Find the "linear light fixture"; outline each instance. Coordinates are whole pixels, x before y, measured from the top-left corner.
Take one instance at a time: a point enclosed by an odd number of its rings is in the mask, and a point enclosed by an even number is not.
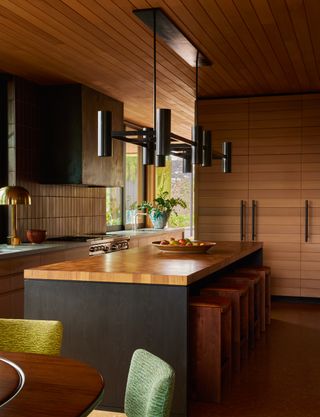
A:
[[[192,164],[207,167],[211,165],[213,159],[221,159],[223,163],[223,172],[231,172],[231,142],[224,142],[222,153],[212,151],[211,132],[203,130],[198,124],[198,71],[199,67],[212,64],[210,60],[181,32],[167,15],[159,8],[135,10],[132,12],[147,25],[153,32],[153,128],[146,128],[130,131],[112,131],[112,117],[111,112],[98,112],[98,140],[99,156],[112,156],[112,138],[138,145],[143,147],[143,164],[164,167],[168,155],[174,155],[183,159],[183,173],[192,172]],[[156,42],[157,36],[164,40],[172,49],[190,65],[196,68],[196,90],[195,125],[192,129],[192,141],[171,132],[171,109],[157,109],[157,97],[156,90],[157,86],[156,71]]]

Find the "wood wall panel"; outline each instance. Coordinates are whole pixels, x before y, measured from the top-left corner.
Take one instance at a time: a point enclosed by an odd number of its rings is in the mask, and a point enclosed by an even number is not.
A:
[[[190,40],[210,58],[214,65],[199,69],[199,92],[201,97],[238,97],[289,93],[294,94],[320,90],[319,64],[320,60],[319,48],[320,32],[318,21],[319,5],[316,0],[300,1],[275,1],[187,0],[147,0],[96,1],[66,0],[44,1],[2,0],[0,8],[0,24],[3,29],[0,34],[1,71],[15,74],[41,84],[81,83],[125,103],[125,118],[140,125],[152,126],[152,93],[153,51],[152,32],[132,13],[135,8],[161,7]],[[157,42],[157,99],[159,107],[172,108],[172,128],[176,133],[189,137],[194,111],[195,71],[159,38]],[[295,126],[297,121],[293,116],[294,101],[284,108],[286,100],[282,98],[271,109],[256,100],[259,112],[267,112],[273,126],[278,126],[285,115],[286,126]],[[225,125],[232,129],[241,126],[246,127],[240,101],[240,109],[233,120],[226,121]],[[217,126],[223,127],[223,118],[217,118]],[[261,120],[252,120],[253,125],[261,126]],[[310,103],[310,124],[313,109]]]
[[[320,241],[320,126],[319,118],[320,109],[320,94],[299,96],[259,97],[248,99],[247,115],[248,127],[241,129],[241,138],[247,138],[247,168],[244,154],[241,167],[241,181],[237,182],[238,171],[232,178],[209,170],[210,177],[199,175],[197,182],[199,190],[198,211],[199,237],[208,239],[221,238],[239,240],[237,216],[239,208],[239,201],[246,193],[245,187],[248,186],[247,206],[246,239],[251,240],[251,209],[252,199],[257,201],[257,220],[256,224],[257,240],[264,242],[264,262],[272,267],[272,292],[277,295],[306,296],[317,296],[319,291],[320,273],[319,249]],[[223,123],[229,120],[225,112],[219,106],[219,100],[213,101],[207,100],[199,109],[207,115],[200,114],[200,119],[204,121],[207,128],[223,132]],[[304,199],[310,200],[310,241],[304,244]],[[239,118],[239,104],[236,99],[229,99],[231,111],[234,105],[238,119],[244,121],[243,111]],[[209,121],[217,122],[218,130],[215,123]],[[212,112],[217,112],[213,117]]]
[[[320,283],[320,261],[319,257],[320,247],[320,168],[320,122],[319,118],[320,110],[320,94],[312,96],[303,95],[303,109],[302,116],[303,120],[302,139],[303,137],[302,158],[301,196],[303,208],[305,200],[309,200],[309,237],[308,242],[305,242],[305,210],[303,209],[301,215],[301,295],[305,296],[316,297],[320,297],[319,281]]]
[[[204,128],[212,131],[212,141],[214,150],[221,152],[221,142],[226,141],[233,141],[233,162],[232,173],[226,174],[221,173],[221,165],[219,161],[213,161],[213,168],[198,169],[196,179],[197,198],[202,201],[196,208],[198,212],[196,226],[196,235],[207,240],[240,240],[240,200],[247,200],[248,186],[248,99],[240,99],[238,100],[220,100],[213,102],[199,101],[199,122]],[[214,216],[207,216],[214,213],[211,209],[218,210]]]
[[[256,200],[257,204],[256,217],[256,239],[263,241],[267,253],[264,262],[272,268],[272,290],[278,293],[282,291],[289,295],[297,295],[300,290],[300,249],[290,254],[294,254],[294,259],[289,259],[286,253],[282,248],[276,259],[272,257],[274,252],[268,245],[275,243],[300,243],[300,198],[301,164],[300,156],[301,148],[301,98],[293,96],[291,97],[283,97],[251,98],[249,104],[249,201]],[[251,150],[255,151],[257,142],[261,142],[261,137],[264,145],[264,154],[254,155]],[[280,138],[281,147],[276,141],[270,142],[266,147],[266,139]],[[270,217],[269,212],[271,208],[279,214]],[[293,136],[293,147],[291,142]]]

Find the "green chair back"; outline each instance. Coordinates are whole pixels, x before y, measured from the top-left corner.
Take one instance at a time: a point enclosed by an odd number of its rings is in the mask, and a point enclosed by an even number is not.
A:
[[[58,321],[35,320],[15,319],[0,319],[0,351],[19,352],[35,353],[51,355],[59,355],[61,349],[63,328],[62,327],[62,323]]]
[[[171,366],[156,356],[142,349],[138,349],[133,354],[130,366],[127,382],[125,397],[125,402],[124,409],[127,417],[169,417],[171,405],[173,395],[175,376],[174,371]]]

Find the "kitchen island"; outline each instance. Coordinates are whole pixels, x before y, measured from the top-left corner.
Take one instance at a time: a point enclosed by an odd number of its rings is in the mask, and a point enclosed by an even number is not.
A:
[[[188,299],[190,294],[195,293],[207,282],[236,265],[254,264],[259,266],[262,262],[262,244],[255,242],[219,242],[205,254],[195,254],[167,253],[150,246],[123,251],[101,256],[43,266],[25,271],[25,317],[37,319],[57,319],[63,321],[64,329],[63,355],[86,361],[100,370],[106,381],[105,397],[101,404],[108,408],[116,410],[122,408],[126,381],[131,355],[136,348],[144,348],[163,358],[176,369],[176,386],[173,407],[173,415],[187,416],[187,374],[188,362],[193,359],[188,357]]]

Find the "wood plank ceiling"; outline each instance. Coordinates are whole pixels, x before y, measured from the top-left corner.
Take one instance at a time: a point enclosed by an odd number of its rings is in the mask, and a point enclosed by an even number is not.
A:
[[[152,34],[132,12],[136,8],[161,7],[190,39],[214,64],[199,70],[199,95],[214,97],[243,96],[320,91],[320,0],[315,0],[0,0],[0,70],[18,75],[41,84],[49,84],[73,82],[82,83],[124,102],[126,119],[144,125],[152,126],[152,79],[153,63]],[[172,124],[174,132],[189,137],[194,117],[195,71],[163,43],[159,39],[157,58],[157,97],[158,107],[172,108]]]

